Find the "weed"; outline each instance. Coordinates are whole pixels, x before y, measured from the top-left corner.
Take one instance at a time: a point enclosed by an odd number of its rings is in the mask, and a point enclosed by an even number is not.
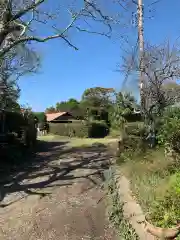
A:
[[[117,230],[120,237],[124,240],[135,240],[139,239],[139,238],[129,222],[124,218],[123,213],[123,204],[120,200],[118,192],[114,174],[115,174],[115,171],[112,167],[109,171],[108,169],[107,175],[105,176],[106,180],[105,188],[107,192],[108,207],[107,210],[108,216],[110,221],[114,226]]]

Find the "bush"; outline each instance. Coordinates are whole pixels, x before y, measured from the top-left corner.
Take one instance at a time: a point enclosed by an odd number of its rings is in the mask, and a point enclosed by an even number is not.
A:
[[[127,122],[138,122],[142,121],[142,117],[140,113],[133,113],[125,115],[125,118]]]
[[[88,126],[86,122],[82,121],[71,121],[73,122],[69,122],[63,123],[65,122],[59,123],[50,123],[49,126],[49,132],[56,135],[72,137],[88,137]]]
[[[88,137],[93,138],[102,138],[108,135],[109,133],[109,128],[107,124],[105,123],[107,122],[101,121],[93,121],[89,123],[88,126]]]
[[[180,151],[179,145],[180,143],[180,121],[178,117],[172,117],[166,116],[162,119],[162,123],[160,128],[159,129],[157,136],[158,142],[160,145],[164,145],[167,144],[174,148],[179,148]]]
[[[106,136],[109,132],[109,129],[106,123],[104,122],[95,121],[91,122],[79,121],[71,121],[73,122],[59,123],[50,123],[50,133],[57,135],[63,136],[74,137],[80,137],[82,138],[89,137],[93,138],[98,137],[102,137]]]
[[[138,157],[142,158],[142,156],[146,153],[147,149],[147,145],[145,141],[140,137],[131,135],[128,135],[124,140],[120,142],[119,151],[118,156],[119,154],[119,158],[117,159],[117,163],[120,164],[125,161],[133,160],[134,159]]]
[[[144,136],[146,132],[146,130],[145,125],[141,122],[131,122],[133,123],[128,123],[125,128],[126,129],[126,133],[129,135],[140,136]]]
[[[180,215],[180,207],[179,209],[180,201],[180,173],[178,172],[177,172],[170,177],[169,182],[167,186],[167,190],[166,194],[159,199],[153,204],[152,209],[151,217],[158,226],[165,227],[171,227],[174,225],[176,225]]]
[[[0,123],[1,129],[2,131],[2,127],[4,123],[5,131],[10,132],[15,132],[19,130],[20,128],[20,126],[22,126],[26,124],[25,120],[22,114],[17,112],[14,112],[7,111],[3,112],[0,112]]]

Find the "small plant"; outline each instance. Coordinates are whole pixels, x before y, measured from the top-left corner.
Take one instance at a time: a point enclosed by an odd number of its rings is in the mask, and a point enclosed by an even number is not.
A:
[[[114,226],[117,230],[120,237],[125,240],[135,240],[139,239],[139,238],[129,222],[124,218],[123,213],[123,204],[120,200],[120,199],[117,188],[114,174],[115,172],[113,168],[109,169],[111,170],[108,170],[107,176],[105,176],[106,180],[106,184],[105,187],[107,192],[108,206],[108,215],[109,219]]]
[[[151,217],[154,223],[155,222],[158,226],[165,227],[171,227],[177,224],[178,221],[180,217],[180,207],[179,209],[180,201],[180,172],[177,172],[170,177],[168,185],[168,189],[165,195],[158,199],[157,200],[152,206],[152,210]]]

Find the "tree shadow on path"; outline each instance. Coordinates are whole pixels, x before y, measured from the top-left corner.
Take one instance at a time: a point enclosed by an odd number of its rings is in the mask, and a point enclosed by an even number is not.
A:
[[[80,179],[88,179],[92,184],[94,186],[98,184],[104,180],[103,175],[103,171],[109,168],[110,161],[109,160],[111,156],[108,153],[107,148],[104,144],[99,145],[95,145],[88,147],[68,147],[68,141],[60,142],[51,142],[39,141],[37,147],[37,152],[23,163],[16,167],[16,170],[11,172],[8,177],[1,179],[0,184],[1,202],[0,207],[5,207],[29,195],[36,195],[43,197],[49,195],[54,187],[59,187],[72,185]],[[101,180],[97,182],[97,178]],[[52,190],[49,192],[46,190]]]

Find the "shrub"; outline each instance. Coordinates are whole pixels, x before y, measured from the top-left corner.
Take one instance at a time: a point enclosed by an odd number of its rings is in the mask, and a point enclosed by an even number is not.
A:
[[[20,128],[20,126],[22,126],[26,124],[25,120],[22,114],[17,112],[14,112],[7,111],[3,112],[0,112],[0,121],[1,129],[2,131],[2,127],[4,123],[5,131],[10,132],[15,132],[19,130]]]
[[[88,126],[86,122],[82,121],[71,121],[73,122],[51,123],[49,125],[49,132],[56,135],[72,137],[88,137]]]
[[[176,225],[180,215],[180,207],[179,209],[180,201],[180,172],[177,172],[170,177],[169,182],[167,186],[167,190],[166,194],[159,199],[153,204],[151,212],[151,217],[157,224],[158,225],[162,227],[171,227],[174,225]]]
[[[119,158],[117,159],[117,163],[120,164],[125,161],[131,160],[136,158],[140,156],[142,159],[142,156],[146,153],[147,149],[147,145],[145,141],[140,137],[131,135],[129,135],[122,141],[121,142],[119,148],[119,154],[118,152]]]
[[[140,113],[133,113],[125,115],[125,118],[127,122],[137,122],[142,121],[142,117]]]
[[[131,122],[133,123],[128,123],[125,128],[126,129],[126,133],[129,135],[142,136],[144,136],[146,131],[145,126],[142,122]]]
[[[180,119],[180,108],[178,107],[169,107],[165,110],[164,115],[164,117],[172,118],[176,117],[176,118]]]
[[[168,144],[172,147],[180,150],[179,146],[180,138],[180,121],[178,117],[172,117],[166,116],[162,119],[162,123],[160,128],[159,129],[157,137],[158,141],[159,144],[162,145]]]
[[[106,122],[104,121],[93,121],[89,123],[88,126],[88,137],[93,138],[101,138],[107,136],[109,133],[109,128]]]

